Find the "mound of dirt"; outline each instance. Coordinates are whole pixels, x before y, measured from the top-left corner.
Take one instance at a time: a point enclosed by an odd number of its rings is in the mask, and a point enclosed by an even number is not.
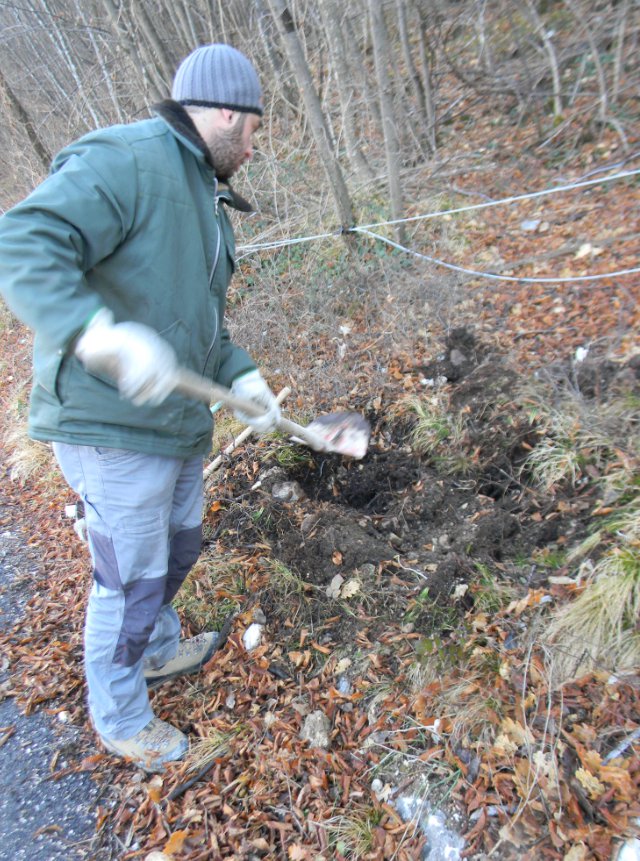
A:
[[[340,619],[333,629],[352,636],[354,615],[375,619],[374,634],[394,624],[408,624],[414,632],[426,635],[455,625],[472,603],[472,585],[484,571],[497,578],[522,577],[523,559],[533,579],[540,576],[532,557],[537,548],[580,534],[580,521],[572,510],[562,510],[524,485],[521,466],[537,435],[534,427],[513,397],[518,377],[502,358],[478,343],[469,331],[461,329],[452,332],[439,359],[421,371],[447,378],[450,410],[470,416],[463,445],[469,455],[463,471],[446,474],[432,457],[421,457],[410,448],[411,417],[403,416],[393,426],[385,415],[370,415],[374,429],[369,452],[360,462],[309,452],[292,466],[267,467],[249,477],[237,470],[227,478],[221,496],[244,501],[215,514],[211,523],[212,535],[221,547],[269,547],[269,554],[305,585],[282,605],[278,583],[268,584],[257,599],[274,625],[295,643],[300,637],[290,618],[305,620],[299,624],[322,626],[328,618]],[[353,596],[347,603],[329,589],[336,576],[357,582]],[[250,507],[260,506],[260,519],[247,515]]]

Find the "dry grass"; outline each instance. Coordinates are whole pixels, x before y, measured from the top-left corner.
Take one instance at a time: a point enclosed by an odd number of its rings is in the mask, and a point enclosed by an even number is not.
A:
[[[637,630],[637,621],[640,616],[640,544],[613,547],[596,565],[591,579],[577,599],[561,608],[556,614],[545,633],[545,639],[553,650],[556,657],[558,678],[564,680],[575,678],[592,669],[604,669],[616,673],[637,669],[640,665],[640,634]]]
[[[283,606],[288,606],[293,599],[297,602],[305,599],[306,594],[313,588],[303,578],[277,559],[262,557],[261,562],[264,570],[268,577],[269,589],[277,602]]]
[[[229,614],[237,612],[241,606],[241,596],[245,593],[244,571],[245,565],[241,562],[207,554],[204,554],[190,572],[174,601],[176,607],[195,630],[219,630]]]
[[[235,725],[232,729],[225,731],[212,727],[207,728],[205,735],[194,741],[190,746],[187,760],[189,772],[198,772],[216,759],[229,756],[231,752],[231,740],[243,731],[242,725]]]
[[[370,804],[356,802],[348,816],[344,815],[327,820],[323,825],[329,835],[332,844],[340,855],[346,859],[360,859],[365,857],[373,848],[375,844],[374,832],[382,819],[382,812]]]
[[[465,474],[471,467],[471,460],[467,452],[468,446],[466,445],[467,425],[465,418],[461,413],[449,408],[447,395],[435,393],[429,396],[407,398],[408,408],[417,416],[410,435],[411,448],[418,454],[430,457],[441,473],[448,474]]]
[[[24,483],[32,477],[44,478],[55,473],[55,464],[50,445],[30,439],[27,434],[26,424],[15,424],[5,433],[4,442],[7,453],[7,463],[11,480],[20,483]]]

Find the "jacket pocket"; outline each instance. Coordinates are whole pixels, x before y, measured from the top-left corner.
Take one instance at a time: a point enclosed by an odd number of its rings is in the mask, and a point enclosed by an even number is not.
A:
[[[50,399],[58,403],[61,401],[59,389],[60,379],[63,365],[67,359],[65,355],[56,352],[54,355],[40,356],[36,352],[34,355],[34,382],[46,392]]]

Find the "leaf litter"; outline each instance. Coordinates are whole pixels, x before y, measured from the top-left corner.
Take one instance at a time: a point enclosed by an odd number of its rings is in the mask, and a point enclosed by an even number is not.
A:
[[[611,858],[615,840],[632,833],[639,810],[640,765],[634,747],[609,762],[606,754],[638,726],[638,676],[612,678],[609,672],[593,672],[562,686],[555,685],[549,651],[530,635],[554,605],[576,590],[576,581],[542,565],[522,584],[515,561],[582,537],[584,497],[544,496],[523,485],[520,468],[531,433],[514,403],[504,399],[514,381],[500,360],[460,330],[445,344],[440,372],[457,348],[476,355],[449,390],[459,410],[472,403],[478,422],[465,446],[476,457],[462,475],[439,472],[428,458],[416,457],[408,444],[411,415],[374,413],[374,442],[361,463],[309,452],[292,466],[273,468],[264,450],[279,443],[260,442],[230,465],[209,492],[204,561],[196,571],[206,594],[209,557],[220,559],[242,578],[220,578],[213,588],[236,608],[227,643],[199,674],[153,691],[153,709],[194,738],[189,758],[160,777],[145,777],[87,746],[70,769],[92,771],[96,780],[110,783],[117,802],[98,811],[98,830],[124,858],[144,857],[153,850],[191,861],[207,858],[418,858],[426,836],[399,815],[393,800],[415,790],[456,817],[465,841],[464,857],[482,857],[499,846],[502,857],[559,859],[583,846],[585,858]],[[51,496],[44,512],[38,492],[21,489],[21,506],[38,510],[39,531],[33,534],[51,585],[29,598],[27,620],[2,636],[13,673],[3,695],[14,696],[27,715],[39,707],[66,711],[72,723],[86,724],[81,678],[81,632],[87,561],[83,548],[69,539],[62,492]],[[326,750],[303,739],[305,719],[319,711],[330,726]],[[282,502],[268,488],[284,476],[304,490],[299,500]],[[505,592],[488,605],[477,574],[483,565]],[[242,635],[257,619],[265,622],[262,643],[249,651]],[[416,386],[424,369],[403,365],[402,378]],[[391,788],[378,796],[375,780]],[[52,779],[60,779],[52,755]],[[189,630],[189,607],[182,614]]]
[[[35,582],[25,583],[25,617],[1,636],[9,676],[1,695],[14,698],[26,715],[41,708],[84,730],[84,741],[61,769],[59,751],[51,751],[51,781],[82,770],[108,789],[96,814],[96,846],[76,849],[79,858],[107,850],[117,859],[151,858],[416,859],[430,847],[416,821],[403,821],[396,802],[405,794],[444,811],[464,839],[464,858],[611,859],[623,839],[637,833],[640,791],[638,674],[595,669],[563,684],[555,676],[554,654],[540,635],[553,608],[572,600],[583,587],[565,553],[588,535],[594,512],[607,510],[588,474],[574,487],[534,488],[525,465],[540,431],[514,393],[521,380],[542,364],[550,374],[579,382],[581,391],[596,400],[622,380],[636,397],[639,372],[633,337],[640,323],[638,283],[604,281],[591,285],[497,286],[472,280],[455,314],[460,327],[443,335],[430,323],[422,348],[394,351],[387,364],[387,383],[374,392],[359,373],[345,406],[363,409],[374,429],[370,453],[359,463],[311,453],[281,466],[283,443],[259,441],[228,462],[208,489],[205,551],[191,578],[192,600],[179,608],[187,633],[198,633],[218,607],[230,631],[225,645],[200,673],[152,692],[154,711],[193,736],[189,759],[150,777],[96,750],[85,707],[82,672],[82,628],[89,558],[62,515],[69,495],[60,482],[5,482],[4,493],[22,513],[42,566]],[[513,223],[538,222],[535,230],[509,230],[501,210],[488,211],[481,224],[469,224],[465,254],[489,254],[491,261],[531,259],[517,274],[541,277],[607,270],[610,255],[599,252],[615,240],[618,267],[636,265],[630,213],[637,212],[633,187],[627,183],[602,230],[598,189],[577,207],[568,201],[512,214]],[[433,452],[415,454],[415,417],[406,398],[430,393],[464,419]],[[306,719],[318,712],[328,720],[328,746],[313,746],[303,733]],[[270,489],[283,481],[296,482],[303,492],[297,499],[276,499]],[[348,332],[353,351],[372,337],[354,316]],[[242,637],[251,624],[264,625],[259,644],[248,651]],[[570,359],[586,347],[589,359],[578,370]],[[540,233],[550,254],[548,269],[540,261]],[[503,146],[507,155],[520,147],[515,133]],[[605,338],[614,339],[616,361],[608,360]],[[2,380],[3,401],[8,405],[13,387]],[[578,217],[582,239],[572,243]]]

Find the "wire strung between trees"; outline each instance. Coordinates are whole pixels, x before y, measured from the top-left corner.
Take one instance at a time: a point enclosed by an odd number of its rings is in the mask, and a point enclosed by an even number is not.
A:
[[[423,220],[446,215],[474,211],[537,198],[554,194],[587,187],[634,176],[640,174],[640,168],[635,170],[620,172],[607,177],[581,181],[574,183],[534,192],[512,196],[493,201],[487,201],[462,207],[443,210],[397,220],[374,223],[354,228],[354,230],[375,228],[383,226],[391,226]]]
[[[406,247],[388,238],[372,232],[364,228],[354,228],[354,232],[369,236],[406,253],[451,270],[473,276],[494,280],[512,282],[537,283],[584,282],[599,280],[640,272],[640,267],[599,274],[580,276],[561,276],[536,278],[532,277],[507,276],[465,268],[421,253]]]
[[[540,278],[509,276],[462,267],[421,253],[400,244],[371,230],[383,226],[395,226],[439,217],[484,209],[542,197],[588,187],[640,175],[640,168],[632,171],[623,171],[610,176],[581,181],[553,188],[466,206],[430,212],[421,215],[351,227],[347,230],[341,230],[290,239],[276,240],[272,242],[247,244],[238,247],[238,252],[243,252],[239,260],[257,251],[279,249],[298,244],[341,236],[345,232],[362,234],[416,257],[451,270],[472,276],[507,282],[536,283],[587,282],[628,275],[640,272],[640,267],[637,267],[593,275],[545,277]]]

